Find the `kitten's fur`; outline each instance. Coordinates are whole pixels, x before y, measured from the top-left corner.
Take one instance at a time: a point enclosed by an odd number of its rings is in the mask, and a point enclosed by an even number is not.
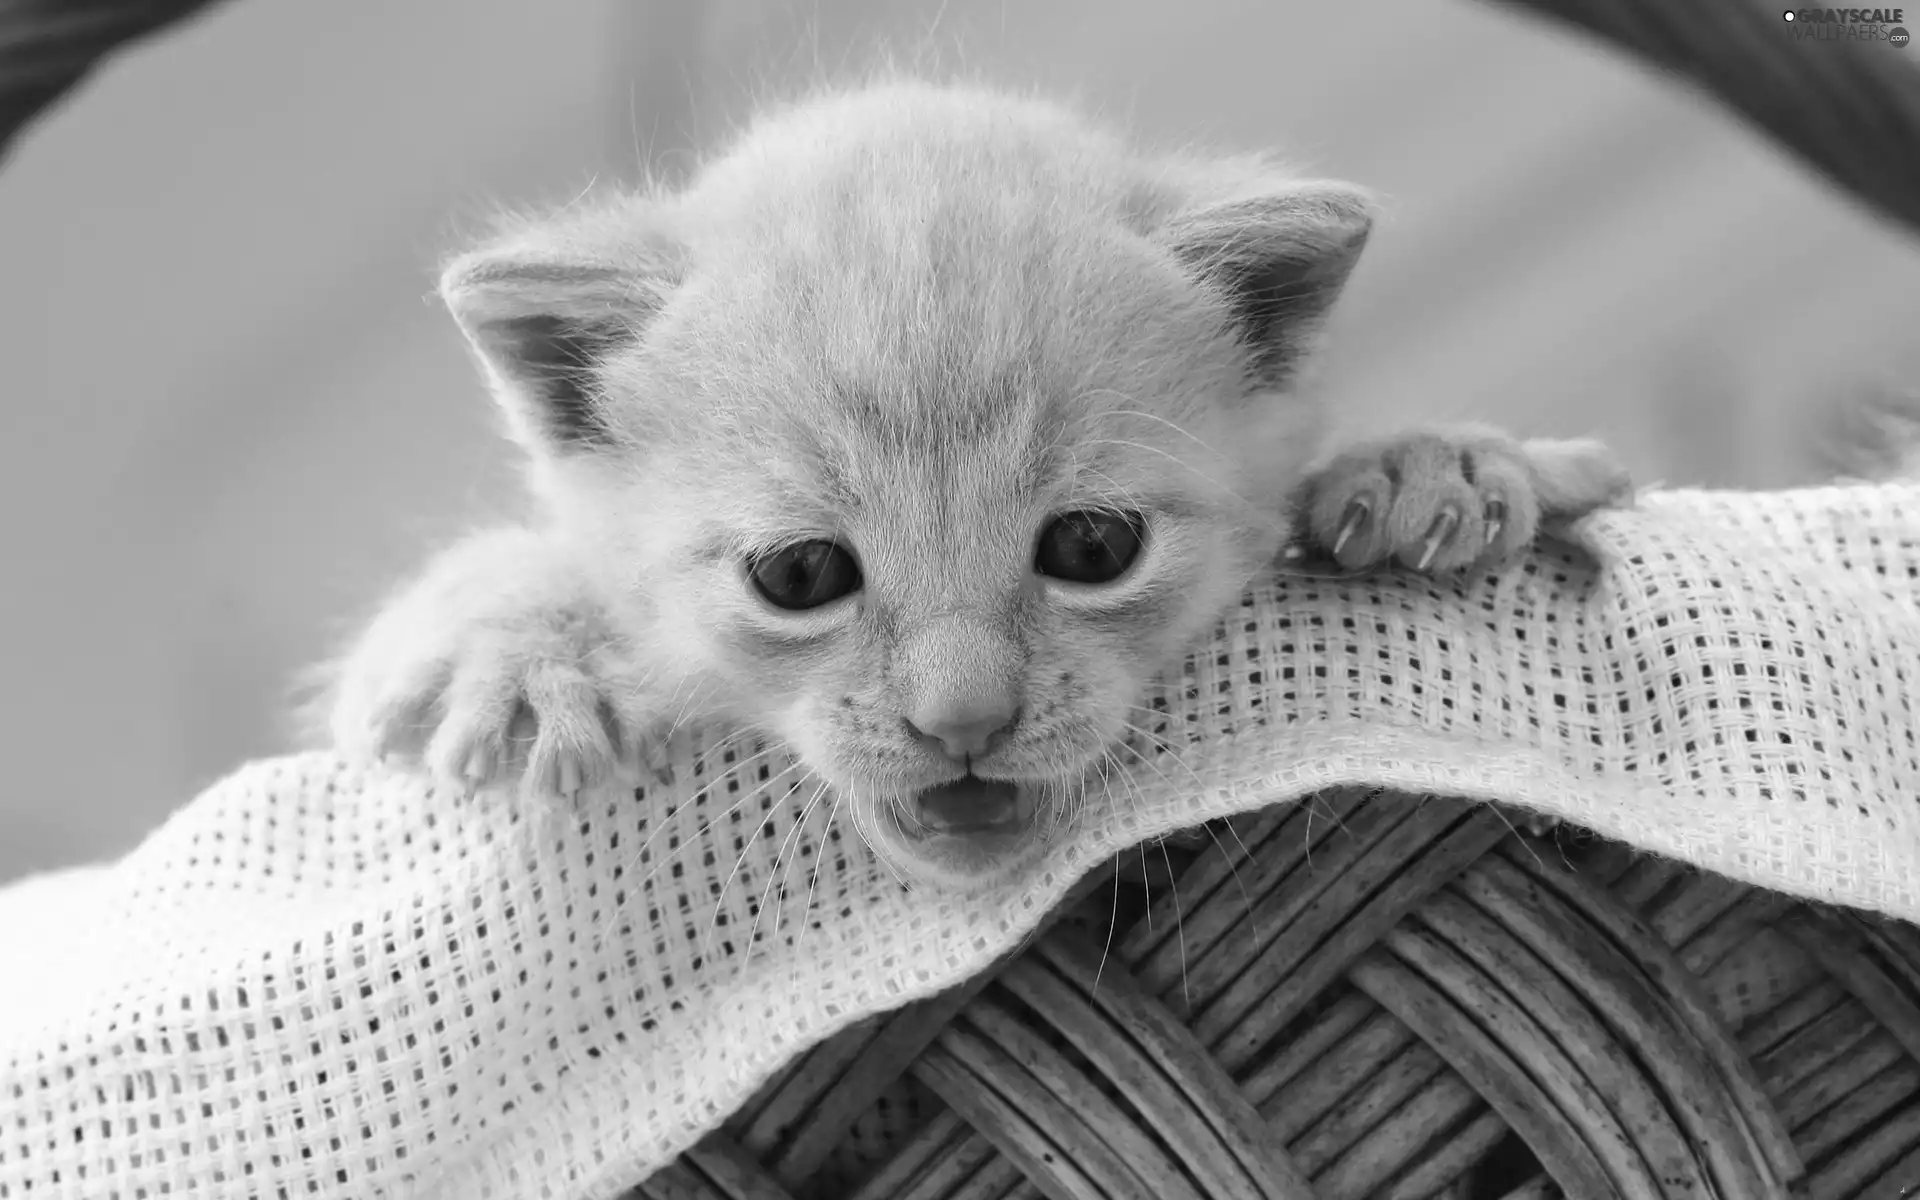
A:
[[[1300,383],[1316,336],[1368,237],[1371,205],[1355,186],[1298,177],[1264,157],[1144,156],[1054,104],[992,91],[892,81],[808,100],[763,116],[680,192],[630,195],[526,224],[449,266],[441,287],[529,456],[538,523],[474,536],[439,557],[383,611],[343,663],[330,725],[338,745],[355,755],[415,755],[457,791],[521,778],[530,792],[566,793],[636,769],[675,719],[719,716],[776,734],[833,790],[877,853],[916,880],[985,886],[1034,854],[1043,816],[1073,802],[1138,717],[1145,687],[1189,650],[1284,544],[1298,537],[1357,569],[1395,558],[1436,571],[1490,563],[1527,544],[1542,518],[1576,516],[1625,493],[1625,474],[1593,443],[1519,443],[1489,431],[1400,435],[1324,458],[1325,412]],[[1059,515],[1083,509],[1141,515],[1145,549],[1106,584],[1070,583],[1037,570],[1036,543]],[[807,538],[838,542],[858,561],[860,590],[807,612],[780,610],[757,594],[748,567]],[[976,790],[993,828],[977,829],[915,797],[969,774],[1019,783],[1011,813],[1003,790]]]

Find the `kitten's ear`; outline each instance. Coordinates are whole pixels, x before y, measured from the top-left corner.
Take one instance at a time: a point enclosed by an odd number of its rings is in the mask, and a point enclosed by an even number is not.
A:
[[[1367,192],[1351,185],[1328,181],[1286,181],[1267,191],[1196,207],[1175,215],[1162,229],[1161,237],[1180,259],[1227,298],[1240,333],[1253,353],[1258,385],[1281,387],[1292,377],[1346,283],[1366,243],[1373,221],[1373,203]]]
[[[443,272],[438,291],[485,366],[518,438],[529,447],[561,452],[593,451],[613,445],[617,441],[604,404],[601,369],[609,354],[636,341],[679,281],[679,258],[668,245],[623,243],[614,252],[560,229],[510,239],[457,258]]]

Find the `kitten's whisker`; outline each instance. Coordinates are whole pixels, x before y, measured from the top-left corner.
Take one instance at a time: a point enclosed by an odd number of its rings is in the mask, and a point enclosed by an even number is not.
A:
[[[670,738],[678,733],[692,716],[697,707],[713,692],[717,690],[717,686],[703,680],[696,684],[691,693],[680,706],[677,714],[668,727],[667,736]]]
[[[1233,858],[1212,828],[1212,822],[1203,822],[1201,827],[1215,843],[1242,899],[1256,944],[1263,945],[1257,925],[1257,918],[1254,905]],[[1127,728],[1161,746],[1175,763],[1187,771],[1196,787],[1204,787],[1203,777],[1178,755],[1171,745],[1150,731],[1125,721]],[[1171,788],[1176,786],[1154,759],[1142,758],[1141,762]],[[1192,997],[1187,992],[1183,927],[1180,931],[1183,978],[1183,996],[1190,1006]],[[1250,863],[1254,857],[1241,841],[1241,848]],[[1155,711],[1140,705],[1130,705],[1134,710]],[[1176,920],[1180,920],[1176,882]],[[1235,840],[1239,842],[1238,832],[1234,831]],[[1233,831],[1232,823],[1227,822],[1229,830]],[[1160,845],[1165,853],[1164,839]],[[1170,857],[1167,864],[1172,873]]]
[[[685,805],[676,805],[668,811],[661,821],[636,850],[628,861],[628,866],[637,866],[659,835],[675,827],[673,819]],[[704,823],[680,848],[705,837],[719,821],[724,820],[754,796],[757,789],[743,789],[741,797],[730,806]],[[651,880],[660,867],[673,860],[670,854],[641,880],[642,885]],[[738,761],[734,766],[735,771],[743,763],[749,763],[762,755],[758,754]],[[765,782],[769,784],[780,775],[775,775]]]
[[[710,768],[702,773],[712,778],[734,772],[772,754],[776,748],[770,745],[761,747],[752,754],[734,758],[732,763],[725,763],[726,756],[739,742],[755,735],[752,730],[741,728],[733,731],[709,744],[701,746],[694,753],[694,763]],[[723,770],[712,769],[723,766]]]
[[[1203,791],[1206,786],[1204,778],[1185,760],[1180,747],[1150,730],[1123,718],[1122,724],[1126,731],[1139,735],[1161,750],[1165,756],[1188,773],[1195,788]],[[1141,762],[1158,771],[1156,760],[1141,756]],[[1130,708],[1151,711],[1142,706],[1134,705]],[[1173,781],[1167,780],[1170,786]]]
[[[1083,445],[1105,445],[1131,448],[1167,459],[1198,478],[1211,489],[1216,490],[1236,501],[1248,512],[1261,512],[1263,509],[1215,477],[1166,450],[1125,439],[1102,438],[1089,440]]]
[[[1098,409],[1090,415],[1089,421],[1125,417],[1138,418],[1158,423],[1189,440],[1201,449],[1222,459],[1228,458],[1213,446],[1178,423],[1162,415],[1135,408]],[[1089,399],[1105,396],[1128,400],[1133,398],[1113,389],[1103,388],[1094,388],[1081,393],[1082,397]]]
[[[752,834],[745,840],[732,868],[714,898],[714,919],[709,927],[707,941],[703,943],[703,949],[711,958],[710,941],[716,931],[725,896],[749,855],[758,848],[762,832],[792,793],[790,790],[785,796],[767,802],[766,811]],[[750,797],[765,794],[754,790],[743,791],[742,799],[734,805],[736,809]],[[742,950],[743,960],[752,956],[753,946],[751,935],[747,944]],[[756,911],[755,928],[757,932],[758,911]]]
[[[837,792],[829,809],[825,825],[816,844],[815,862],[809,876],[809,885],[801,932],[794,948],[796,959],[802,942],[812,923],[811,915],[814,903],[814,896],[822,864],[825,858],[833,824],[840,806],[840,799]]]
[[[703,841],[717,825],[739,810],[755,793],[749,789],[724,810],[709,817],[671,852],[654,864],[636,882],[636,889],[645,891],[661,870],[672,863],[679,854],[693,844]],[[665,807],[640,845],[622,861],[624,868],[636,868],[646,859],[648,851],[663,833],[680,828],[682,813],[691,800]],[[609,921],[617,920],[617,912],[609,914]]]
[[[887,873],[904,889],[912,889],[912,883],[901,874],[899,866],[895,866],[892,860],[877,850],[873,853],[887,869]],[[881,806],[874,804],[874,821],[891,820],[896,828],[900,828],[899,815],[892,804],[885,805],[885,812],[881,812]]]
[[[801,774],[796,783],[804,780],[807,768],[796,760],[790,760],[778,770],[772,770],[765,764],[786,752],[786,748],[778,743],[759,746],[753,753],[737,756],[719,772],[711,772],[716,783],[728,777],[740,779],[744,791],[771,785],[774,781],[794,773],[798,769]]]
[[[1116,855],[1112,875],[1112,895],[1108,929],[1105,938],[1092,989],[1096,994],[1104,971],[1104,966],[1112,951],[1114,939],[1117,930],[1120,893],[1120,880],[1118,868],[1118,857]]]
[[[1150,868],[1147,859],[1145,845],[1143,843],[1136,846],[1142,866],[1142,878],[1144,918],[1148,932],[1152,933],[1153,905],[1151,890]]]
[[[1304,800],[1306,817],[1304,836],[1306,847],[1306,866],[1310,873],[1313,869],[1312,854],[1312,818],[1316,813],[1328,817],[1341,832],[1351,835],[1351,831],[1338,812],[1329,807],[1324,807],[1319,794],[1315,793]]]
[[[1259,927],[1258,913],[1250,894],[1238,872],[1234,856],[1227,848],[1214,830],[1212,821],[1202,825],[1219,850],[1237,890],[1241,895],[1253,944],[1252,950],[1257,953],[1267,942]],[[1241,851],[1242,856],[1251,864],[1254,859],[1252,851],[1247,847],[1229,819],[1223,822]]]
[[[1187,1011],[1192,1012],[1192,1003],[1188,975],[1187,952],[1184,940],[1184,924],[1182,908],[1178,890],[1179,875],[1174,869],[1165,839],[1161,838],[1158,844],[1163,856],[1163,860],[1169,871],[1169,882],[1176,919],[1176,932],[1181,968],[1182,1001]]]
[[[702,839],[719,821],[724,819],[750,799],[750,795],[744,795],[728,809],[704,822],[667,855],[655,863],[638,882],[642,888],[651,883],[658,871],[672,862],[674,857],[688,846]],[[679,805],[669,810],[627,862],[628,867],[637,866],[645,859],[653,843],[663,834],[673,831],[679,831],[682,823],[678,818],[686,805]]]
[[[776,911],[771,936],[776,940],[780,939],[784,920],[784,903],[791,889],[789,883],[793,869],[805,852],[807,841],[806,827],[821,798],[825,795],[825,788],[816,791],[813,797],[804,805],[789,834],[793,847],[793,854],[788,858],[786,867],[780,872],[780,887],[775,899]],[[805,913],[803,912],[801,933],[804,934]]]
[[[874,858],[895,880],[902,889],[910,888],[909,883],[883,849],[884,839],[879,836],[878,824],[888,819],[892,807],[875,804],[870,796],[863,796],[857,785],[848,792],[849,807],[855,830]]]
[[[1311,830],[1313,816],[1319,815],[1332,821],[1335,828],[1351,837],[1352,831],[1338,811],[1322,803],[1320,795],[1316,793],[1302,801],[1306,815],[1304,838],[1306,842],[1306,864],[1309,871],[1313,869],[1311,852],[1312,842]],[[1376,788],[1367,798],[1368,803],[1372,803],[1380,793]]]
[[[1533,859],[1536,865],[1544,869],[1545,864],[1529,840],[1505,813],[1501,805],[1489,803],[1483,806],[1491,809],[1513,835],[1513,840],[1526,850]]]
[[[786,854],[787,848],[800,826],[797,820],[777,848],[768,872],[768,878],[760,894],[759,903],[755,909],[746,948],[741,960],[740,970],[744,971],[751,962],[758,945],[758,933],[761,919],[765,914],[774,883],[781,881],[781,863]],[[776,907],[774,923],[769,932],[769,939],[777,939],[779,934],[780,912]],[[811,801],[802,809],[802,818],[811,805]]]
[[[1180,754],[1171,744],[1150,731],[1123,719],[1122,725],[1131,732],[1136,733],[1161,748],[1174,764],[1185,770],[1194,788],[1199,791],[1204,791],[1206,787],[1205,780]],[[1178,785],[1170,778],[1157,760],[1139,755],[1139,762],[1158,777],[1170,789],[1177,789]]]
[[[1143,507],[1134,489],[1128,488],[1104,472],[1076,464],[1076,476],[1105,481],[1108,486],[1094,490],[1094,495],[1100,501],[1120,510],[1134,510]]]

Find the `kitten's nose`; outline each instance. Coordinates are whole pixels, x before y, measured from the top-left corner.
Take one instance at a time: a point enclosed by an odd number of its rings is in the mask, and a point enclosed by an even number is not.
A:
[[[904,720],[908,731],[917,739],[937,743],[949,757],[960,760],[985,754],[998,742],[1018,719],[1018,706],[1006,701],[995,700],[983,703],[939,703],[927,705]]]

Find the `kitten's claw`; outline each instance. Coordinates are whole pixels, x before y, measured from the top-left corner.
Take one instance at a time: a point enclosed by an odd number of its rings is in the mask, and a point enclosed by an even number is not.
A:
[[[1337,456],[1307,480],[1301,498],[1307,544],[1291,548],[1286,561],[1297,563],[1317,550],[1348,570],[1363,570],[1395,561],[1421,572],[1439,573],[1496,566],[1531,544],[1543,523],[1569,520],[1625,498],[1632,490],[1626,471],[1602,444],[1584,441],[1518,441],[1492,430],[1468,430],[1410,434],[1363,444]]]
[[[1506,520],[1507,506],[1503,501],[1495,498],[1487,501],[1483,514],[1483,519],[1485,528],[1484,547],[1492,547],[1498,542]]]
[[[1331,549],[1336,557],[1342,552],[1353,536],[1366,527],[1371,513],[1371,504],[1366,498],[1356,498],[1347,505],[1340,529]]]
[[[1422,546],[1422,552],[1415,569],[1422,571],[1427,570],[1442,547],[1450,542],[1460,523],[1460,512],[1455,506],[1448,504],[1443,506],[1428,528],[1427,534]]]
[[[479,786],[491,777],[495,769],[494,756],[485,746],[474,745],[461,776],[462,783],[473,786]]]

